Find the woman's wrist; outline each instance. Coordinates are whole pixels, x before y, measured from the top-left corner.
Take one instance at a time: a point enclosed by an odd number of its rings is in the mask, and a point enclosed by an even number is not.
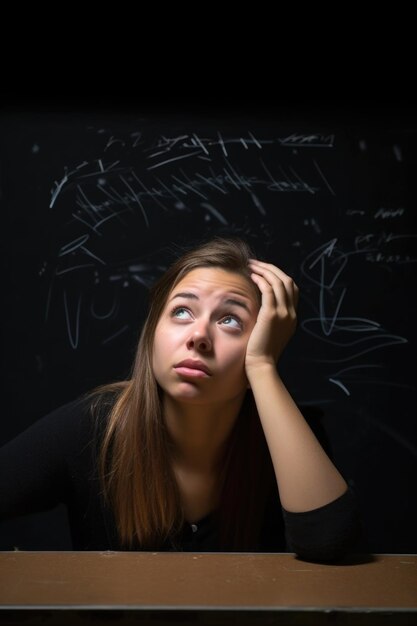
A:
[[[275,362],[272,360],[260,360],[246,365],[246,374],[250,384],[252,386],[255,381],[260,377],[270,376],[274,377],[279,378],[279,376]]]

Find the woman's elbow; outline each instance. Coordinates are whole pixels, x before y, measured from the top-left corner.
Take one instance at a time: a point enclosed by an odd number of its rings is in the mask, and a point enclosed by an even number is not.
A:
[[[314,541],[304,542],[287,541],[287,545],[290,552],[294,552],[297,557],[302,560],[314,562],[336,563],[341,561],[355,552],[355,547],[358,542],[359,532],[359,528],[356,529],[352,528],[350,533],[328,541],[326,537],[317,538]]]
[[[289,513],[284,510],[284,518],[286,522],[286,539],[288,550],[295,553],[300,559],[323,562],[336,562],[353,553],[359,544],[361,533],[361,524],[355,498],[352,492],[348,491],[335,501],[319,509],[303,513]]]

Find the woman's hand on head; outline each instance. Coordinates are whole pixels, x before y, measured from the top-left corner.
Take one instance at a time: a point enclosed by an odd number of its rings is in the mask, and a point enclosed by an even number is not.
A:
[[[275,366],[285,347],[295,331],[297,323],[297,317],[296,313],[298,304],[299,290],[294,281],[275,265],[251,259],[249,263],[252,279],[258,287],[262,295],[262,302],[255,325],[250,336],[247,346],[245,364],[247,374],[253,369],[266,364]]]

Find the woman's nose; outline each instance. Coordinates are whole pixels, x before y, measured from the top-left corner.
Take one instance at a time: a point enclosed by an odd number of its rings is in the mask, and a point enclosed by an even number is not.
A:
[[[187,349],[196,349],[202,351],[209,352],[212,348],[212,341],[209,335],[207,327],[202,325],[197,329],[196,327],[193,331],[187,341]]]

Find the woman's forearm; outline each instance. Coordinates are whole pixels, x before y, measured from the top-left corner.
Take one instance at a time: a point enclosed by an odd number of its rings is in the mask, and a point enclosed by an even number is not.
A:
[[[266,364],[247,371],[248,377],[271,456],[276,476],[282,507],[290,512],[299,512],[308,511],[325,505],[342,495],[347,489],[347,484],[321,446],[284,385],[274,365]]]

